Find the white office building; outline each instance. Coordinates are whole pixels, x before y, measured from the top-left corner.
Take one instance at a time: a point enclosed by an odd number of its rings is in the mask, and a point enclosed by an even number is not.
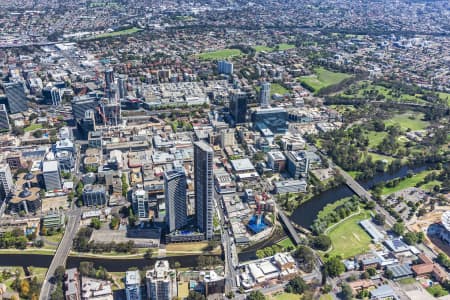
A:
[[[172,300],[172,298],[177,296],[177,287],[176,272],[174,269],[170,269],[168,260],[160,260],[155,263],[154,269],[147,271],[146,276],[146,281],[147,293],[148,299],[153,300]]]
[[[139,270],[134,270],[132,271],[127,271],[125,277],[125,289],[126,299],[129,300],[140,300],[142,299],[141,294],[141,279]]]
[[[13,190],[14,185],[10,167],[8,164],[0,164],[0,184],[1,184],[0,188],[0,192],[1,200]]]

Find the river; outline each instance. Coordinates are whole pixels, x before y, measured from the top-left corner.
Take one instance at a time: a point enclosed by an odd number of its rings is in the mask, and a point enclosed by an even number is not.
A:
[[[312,198],[297,208],[292,214],[290,218],[293,222],[303,227],[308,228],[312,225],[318,214],[323,208],[323,207],[340,199],[354,195],[353,191],[348,188],[346,184],[343,184],[335,188],[330,189]],[[411,167],[405,166],[392,173],[386,172],[380,172],[372,179],[358,182],[366,189],[370,189],[377,184],[382,182],[386,182],[396,178],[405,177],[409,171],[416,173],[426,170],[430,165],[424,165],[422,166]]]
[[[316,218],[318,213],[323,209],[323,207],[340,199],[354,195],[353,191],[348,188],[345,184],[339,186],[325,191],[319,195],[315,196],[303,204],[296,208],[290,217],[291,221],[305,228],[309,228],[313,223]],[[372,179],[358,182],[365,188],[369,189],[381,182],[386,182],[393,179],[406,176],[409,170],[416,173],[426,170],[430,165],[425,164],[421,166],[412,166],[414,167],[404,166],[396,171],[391,173],[387,172],[380,172]],[[243,250],[239,255],[239,261],[246,261],[256,259],[256,250],[269,246],[270,246],[287,235],[277,234],[276,238],[271,238],[261,243],[255,244]]]
[[[67,268],[79,267],[80,262],[86,261],[93,262],[95,267],[101,266],[112,272],[123,272],[132,267],[137,267],[141,269],[148,266],[153,266],[155,262],[158,258],[145,259],[143,258],[130,259],[100,258],[90,258],[69,256],[66,265]],[[48,268],[53,257],[52,255],[26,254],[2,254],[0,257],[0,266],[19,266],[26,267],[30,266]],[[198,255],[191,255],[187,256],[173,256],[161,259],[167,260],[172,264],[179,261],[181,267],[193,267],[197,266],[197,261]]]

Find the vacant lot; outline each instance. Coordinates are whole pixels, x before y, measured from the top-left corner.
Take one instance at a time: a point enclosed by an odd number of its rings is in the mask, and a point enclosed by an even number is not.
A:
[[[316,68],[313,75],[303,76],[299,78],[300,82],[311,90],[317,92],[322,89],[339,83],[346,79],[351,77],[351,75],[343,73],[329,71],[323,68]]]
[[[365,211],[344,221],[331,230],[328,235],[332,241],[333,248],[330,253],[330,255],[339,256],[343,258],[348,258],[365,252],[369,250],[369,246],[371,242],[369,235],[363,230],[359,224],[360,221],[369,218],[370,214],[366,211]]]
[[[238,49],[224,49],[215,51],[209,52],[207,52],[201,53],[197,55],[199,59],[206,60],[217,60],[226,59],[232,57],[241,56],[243,53]]]

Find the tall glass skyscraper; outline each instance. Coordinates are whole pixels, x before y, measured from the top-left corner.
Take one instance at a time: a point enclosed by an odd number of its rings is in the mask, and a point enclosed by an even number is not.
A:
[[[27,98],[25,94],[24,87],[22,82],[12,82],[10,83],[4,83],[4,85],[3,85],[7,99],[8,107],[11,114],[13,114],[25,111],[28,109],[27,102]]]
[[[213,198],[214,192],[213,163],[213,150],[210,145],[203,141],[194,143],[194,171],[195,181],[194,185],[195,189],[195,205],[197,225],[201,232],[205,232],[205,239],[210,240],[213,236],[213,219],[214,211]]]
[[[166,222],[169,228],[169,232],[172,232],[183,227],[187,224],[187,211],[186,182],[186,177],[184,169],[174,169],[169,171],[165,172],[164,177],[165,196],[166,214]]]
[[[271,87],[270,83],[264,82],[261,86],[259,97],[260,97],[260,106],[264,108],[268,108],[270,105],[270,87]]]

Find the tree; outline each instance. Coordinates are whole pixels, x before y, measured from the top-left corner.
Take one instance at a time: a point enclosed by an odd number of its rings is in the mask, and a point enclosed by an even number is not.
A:
[[[125,198],[127,195],[128,189],[129,187],[127,181],[126,175],[127,174],[123,173],[121,178],[122,184],[122,194]]]
[[[403,222],[398,222],[394,224],[392,228],[392,231],[398,235],[398,236],[402,236],[405,230],[405,227]]]
[[[26,279],[22,279],[20,285],[20,295],[25,298],[26,297],[27,297],[30,291],[30,285],[28,280]]]
[[[319,250],[324,251],[328,250],[331,245],[331,239],[327,236],[323,234],[313,238],[311,242],[312,247],[315,249]]]
[[[191,290],[188,295],[187,300],[206,300],[206,297],[203,295],[195,291],[193,291]]]
[[[297,276],[295,277],[289,281],[285,288],[285,291],[289,293],[301,294],[305,292],[309,288],[305,281],[301,278],[301,277]]]
[[[96,217],[94,218],[92,218],[91,221],[90,227],[91,227],[98,230],[99,228],[100,230],[101,224],[100,219]]]
[[[344,283],[341,287],[342,291],[341,290],[342,299],[345,300],[351,300],[353,297],[353,293],[352,289],[349,285]]]
[[[325,263],[325,269],[326,271],[329,276],[334,277],[338,276],[345,271],[345,266],[341,261],[339,257],[330,257]]]
[[[293,253],[294,257],[297,258],[300,267],[303,271],[308,273],[312,271],[316,263],[316,261],[313,250],[306,246],[302,245],[297,248],[297,250]]]
[[[36,138],[40,138],[44,135],[43,134],[42,130],[38,129],[34,131],[32,135]]]
[[[58,266],[55,270],[54,275],[57,281],[61,281],[62,282],[64,280],[65,272],[66,271],[64,266],[60,265],[62,266]]]
[[[249,294],[248,295],[246,299],[249,300],[266,300],[266,298],[262,292],[261,292],[257,290],[258,291],[253,291]]]
[[[379,213],[375,215],[374,218],[375,223],[376,223],[381,226],[383,226],[385,223],[385,219],[386,219],[385,215]]]

